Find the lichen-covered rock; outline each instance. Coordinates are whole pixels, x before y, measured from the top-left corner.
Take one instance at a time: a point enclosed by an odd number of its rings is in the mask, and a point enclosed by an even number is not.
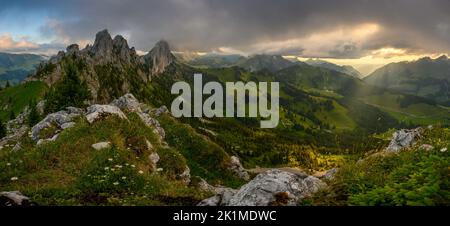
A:
[[[157,120],[153,118],[149,115],[149,111],[142,111],[139,101],[132,95],[132,94],[128,93],[127,94],[112,101],[110,105],[115,106],[122,110],[137,113],[141,120],[148,126],[154,128],[154,133],[158,135],[161,143],[165,136],[165,132],[163,128],[162,128]],[[164,109],[167,110],[164,105],[160,110],[157,111],[161,112],[164,112]]]
[[[326,184],[316,177],[298,175],[284,171],[273,169],[260,174],[250,182],[243,186],[233,195],[229,201],[225,203],[222,201],[221,205],[240,206],[267,206],[277,200],[275,195],[281,192],[288,194],[288,199],[286,205],[295,205],[300,200],[311,195],[316,192],[326,187]]]
[[[116,106],[110,105],[102,105],[94,104],[96,105],[92,105],[87,108],[86,118],[89,123],[93,123],[94,122],[103,116],[110,115],[115,115],[122,119],[127,119],[126,115]]]
[[[122,110],[125,110],[133,112],[140,112],[141,110],[139,101],[130,93],[128,93],[124,95],[123,96],[112,101],[111,104],[112,105],[116,106]]]
[[[399,130],[394,133],[389,145],[388,146],[384,151],[393,152],[399,151],[405,148],[407,148],[414,144],[416,141],[418,137],[419,139],[421,132],[421,127],[414,129],[403,129]]]
[[[158,117],[159,116],[162,114],[169,112],[167,107],[164,105],[161,106],[161,107],[153,109],[148,110],[148,112],[146,112]]]
[[[228,169],[241,179],[248,180],[250,179],[250,177],[248,173],[244,168],[240,162],[239,158],[235,156],[231,156],[230,159],[230,164],[228,168]]]
[[[35,205],[28,197],[24,196],[21,192],[17,191],[10,191],[8,192],[0,192],[0,206],[26,206]]]
[[[165,132],[158,121],[150,116],[149,114],[141,112],[137,112],[138,115],[145,124],[150,127],[154,128],[154,130],[153,132],[158,135],[160,141],[162,142],[165,137]]]
[[[42,120],[31,128],[31,136],[34,141],[37,141],[41,139],[40,132],[44,129],[54,126],[55,128],[59,130],[63,130],[73,126],[74,124],[73,120],[77,117],[81,116],[84,112],[83,109],[72,107],[67,107],[66,110],[56,112],[48,115]],[[55,135],[57,134],[52,134]]]
[[[93,144],[90,146],[96,150],[99,150],[106,149],[111,147],[111,143],[109,142],[101,142]]]

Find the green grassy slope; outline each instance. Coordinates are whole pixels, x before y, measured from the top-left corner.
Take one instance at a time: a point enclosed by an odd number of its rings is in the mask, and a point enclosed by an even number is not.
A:
[[[29,82],[8,88],[6,88],[0,91],[0,120],[9,120],[10,115],[12,110],[16,116],[18,114],[29,104],[31,100],[39,101],[43,96],[46,90],[47,90],[47,86],[43,82],[33,81],[34,82]]]
[[[29,139],[22,141],[23,149],[19,152],[10,152],[7,147],[0,151],[0,190],[19,190],[33,200],[44,205],[178,205],[193,205],[209,195],[198,190],[193,186],[186,187],[176,176],[183,172],[186,163],[185,152],[172,148],[165,147],[159,143],[151,128],[145,126],[136,114],[132,113],[127,115],[129,120],[121,120],[115,117],[108,117],[89,125],[84,118],[78,119],[76,126],[63,131],[55,142],[47,143],[37,146]],[[148,155],[156,151],[161,158],[157,165],[163,169],[161,173],[154,173]],[[111,148],[100,150],[94,150],[90,145],[104,141],[111,141]],[[152,151],[148,149],[145,140],[149,140],[153,147]],[[196,176],[196,171],[192,170],[191,175]],[[210,164],[210,168],[217,167]],[[16,176],[17,180],[10,180]],[[199,153],[207,149],[203,148]]]

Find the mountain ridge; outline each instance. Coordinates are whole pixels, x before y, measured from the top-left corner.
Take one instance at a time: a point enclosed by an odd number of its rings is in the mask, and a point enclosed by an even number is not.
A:
[[[446,55],[443,55],[435,59],[431,59],[430,57],[425,57],[415,61],[406,62],[391,63],[380,68],[364,78],[364,81],[372,85],[383,87],[418,96],[430,99],[446,106],[450,106],[450,61]]]

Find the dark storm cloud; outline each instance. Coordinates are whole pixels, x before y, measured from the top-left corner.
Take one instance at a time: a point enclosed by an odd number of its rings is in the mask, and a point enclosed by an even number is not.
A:
[[[265,0],[188,0],[132,1],[107,0],[93,1],[82,0],[80,1],[20,1],[2,3],[3,8],[20,7],[27,9],[38,8],[48,10],[51,19],[59,22],[40,29],[47,35],[69,36],[72,41],[92,39],[97,31],[106,28],[113,34],[124,34],[137,49],[149,50],[158,39],[167,39],[178,49],[209,51],[221,47],[228,47],[246,52],[253,52],[252,47],[256,44],[267,43],[304,37],[312,33],[319,33],[343,27],[350,27],[365,23],[375,23],[380,25],[382,29],[365,42],[355,46],[351,37],[338,43],[332,48],[324,51],[328,56],[339,58],[354,58],[365,54],[370,50],[387,46],[402,48],[406,48],[410,51],[450,52],[450,0],[394,0],[390,1],[348,0],[333,1]],[[296,52],[307,52],[309,46],[280,47],[279,52],[291,53]]]

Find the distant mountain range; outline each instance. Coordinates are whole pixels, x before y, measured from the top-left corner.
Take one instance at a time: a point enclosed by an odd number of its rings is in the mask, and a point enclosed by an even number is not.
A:
[[[422,97],[435,101],[440,104],[450,106],[450,61],[445,55],[435,59],[427,57],[411,62],[402,62],[389,64],[378,69],[368,76],[364,78],[364,81],[370,84]]]
[[[16,84],[26,78],[29,74],[33,72],[40,63],[46,59],[44,56],[32,54],[21,54],[1,53],[0,51],[0,86],[3,86],[8,80],[12,84]]]
[[[191,65],[197,67],[210,68],[214,68],[229,67],[234,65],[241,60],[245,59],[245,57],[237,54],[233,54],[229,55],[210,53],[212,54],[208,54],[197,56],[191,56],[191,58],[188,57],[190,56],[180,55],[179,59],[188,58],[186,62]]]
[[[361,73],[357,70],[351,66],[347,65],[341,66],[325,61],[317,59],[309,59],[304,63],[310,64],[308,65],[325,68],[332,70],[333,70],[346,74],[350,75],[356,78],[361,78],[363,77]]]

